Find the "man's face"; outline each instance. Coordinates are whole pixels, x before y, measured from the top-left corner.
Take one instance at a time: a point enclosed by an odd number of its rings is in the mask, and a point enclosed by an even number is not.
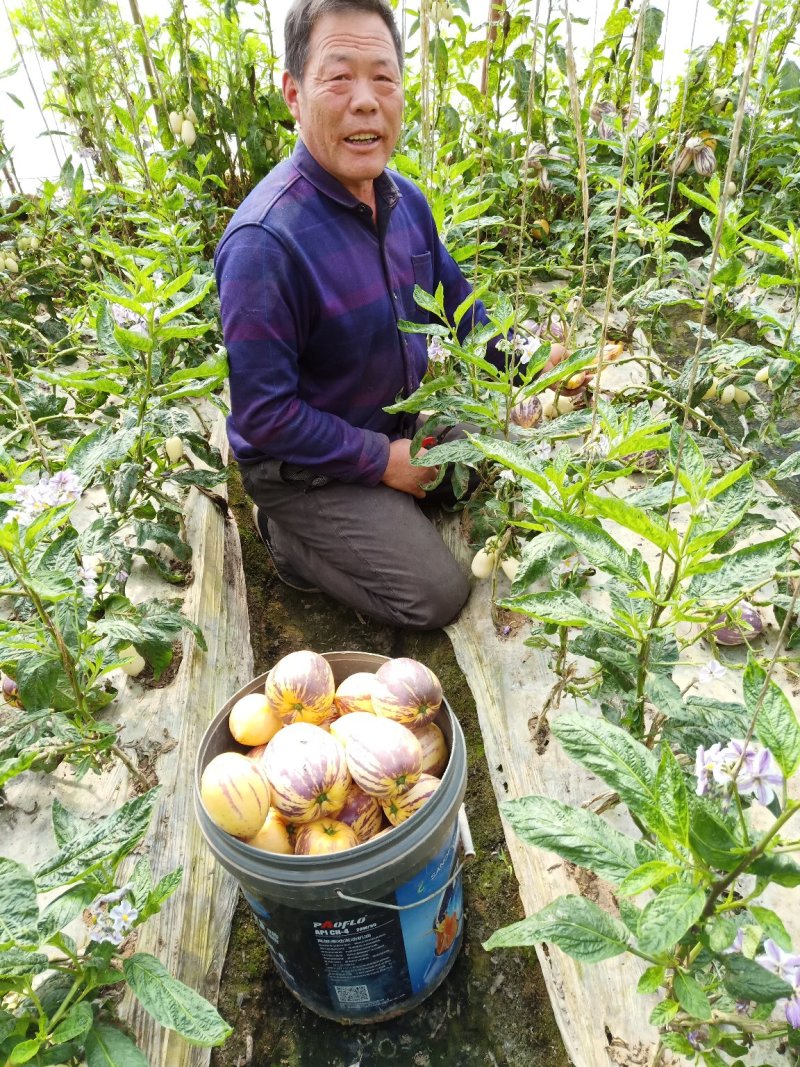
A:
[[[379,15],[347,12],[322,17],[313,28],[302,84],[298,84],[287,72],[283,76],[283,90],[289,109],[300,125],[303,142],[316,161],[361,200],[371,199],[372,180],[382,174],[399,136],[403,104],[402,79],[391,34]]]

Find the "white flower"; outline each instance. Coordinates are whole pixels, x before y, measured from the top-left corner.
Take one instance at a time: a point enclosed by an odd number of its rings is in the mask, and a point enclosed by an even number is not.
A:
[[[498,480],[506,481],[512,483],[516,483],[516,477],[513,471],[506,468],[501,471],[497,476]]]
[[[554,454],[554,447],[547,441],[541,441],[532,449],[532,454],[535,459],[545,462],[551,459]]]
[[[719,680],[727,676],[727,671],[717,660],[712,658],[706,664],[702,666],[698,674],[698,682],[704,686],[714,680]]]
[[[37,483],[33,485],[22,484],[16,488],[13,499],[18,506],[7,515],[8,522],[16,519],[21,525],[27,525],[40,515],[51,508],[76,500],[81,496],[82,488],[79,478],[71,470],[63,470],[52,476],[42,475]]]
[[[427,352],[429,361],[433,363],[443,363],[446,359],[447,353],[441,341],[438,337],[434,336],[428,341]]]

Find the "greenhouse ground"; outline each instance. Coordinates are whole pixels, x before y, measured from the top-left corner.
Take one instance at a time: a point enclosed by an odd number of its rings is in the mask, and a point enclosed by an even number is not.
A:
[[[449,977],[417,1010],[388,1023],[367,1027],[344,1027],[310,1015],[283,986],[272,965],[265,944],[244,903],[239,901],[217,1006],[234,1028],[233,1037],[212,1055],[213,1067],[245,1067],[250,1063],[272,1067],[372,1067],[389,1062],[417,1067],[564,1067],[568,1065],[533,949],[487,954],[480,945],[497,927],[523,917],[515,876],[504,852],[504,837],[486,764],[474,703],[445,633],[416,634],[361,622],[353,613],[322,596],[306,597],[280,585],[249,521],[249,509],[235,474],[230,479],[230,498],[240,527],[256,673],[264,671],[282,655],[301,647],[323,650],[346,649],[416,657],[434,667],[465,732],[469,766],[466,805],[478,857],[465,872],[466,924],[464,945]]]

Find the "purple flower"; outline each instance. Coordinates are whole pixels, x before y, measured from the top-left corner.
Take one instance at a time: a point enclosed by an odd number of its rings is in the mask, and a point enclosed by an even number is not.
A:
[[[796,988],[800,983],[800,954],[785,952],[771,939],[767,939],[764,944],[764,953],[756,958],[756,962],[769,971],[773,973]]]
[[[427,352],[429,361],[435,363],[440,363],[445,361],[447,353],[441,341],[438,337],[434,336],[428,341]]]
[[[745,745],[743,740],[731,739],[724,749],[720,752],[712,768],[714,779],[718,784],[726,785],[734,781],[734,773],[738,769],[735,782],[737,791],[740,795],[753,794],[759,802],[765,805],[771,802],[777,790],[783,789],[784,778],[769,749],[763,748],[751,743]]]
[[[694,1049],[698,1049],[702,1048],[705,1039],[707,1035],[703,1030],[698,1029],[687,1032],[687,1039],[689,1043]]]
[[[800,990],[796,990],[794,996],[785,1001],[785,1014],[788,1025],[795,1029],[800,1029]]]
[[[696,754],[695,773],[697,780],[696,794],[703,797],[708,791],[711,785],[709,776],[713,769],[721,751],[721,743],[715,743],[707,752],[703,746],[698,746]]]

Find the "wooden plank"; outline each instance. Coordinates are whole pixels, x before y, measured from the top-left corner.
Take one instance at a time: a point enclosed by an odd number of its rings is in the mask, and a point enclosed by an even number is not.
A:
[[[533,734],[532,724],[536,725],[557,679],[550,669],[550,655],[524,645],[525,623],[507,636],[499,635],[492,619],[492,585],[490,580],[475,583],[470,600],[455,623],[446,629],[475,699],[497,801],[541,793],[574,805],[585,805],[607,791],[605,785],[568,759],[549,732]],[[565,1047],[575,1067],[607,1067],[611,1064],[646,1067],[655,1053],[657,1031],[646,1021],[658,997],[638,994],[635,987],[646,965],[629,954],[588,966],[573,960],[554,946],[539,946],[537,952]],[[579,893],[615,913],[612,886],[544,850],[528,847],[506,825],[506,838],[526,914],[533,914],[560,895]],[[456,557],[467,567],[470,554],[456,520],[444,523],[442,534]],[[727,679],[716,682],[711,695],[723,700],[741,700],[741,679],[729,671]],[[790,904],[787,890],[770,891],[771,899],[779,899],[781,915],[791,924],[800,925],[796,893]],[[571,709],[600,718],[598,705],[569,697],[548,714],[551,718]],[[787,508],[770,512],[775,527],[758,540],[798,526],[797,517]],[[626,812],[615,808],[604,815],[621,832],[640,836]],[[697,666],[679,665],[674,678],[682,689],[697,678]],[[583,596],[591,603],[602,606],[601,576],[596,576]],[[612,531],[630,552],[634,544],[647,556],[647,547],[617,526]],[[779,667],[774,679],[790,693],[797,690],[797,682]],[[509,585],[501,573],[495,596],[505,596]],[[661,1065],[683,1062],[665,1052]],[[766,485],[760,487],[762,500],[774,496]],[[755,1062],[768,1062],[763,1049]],[[800,928],[795,933],[795,944],[800,943]]]

